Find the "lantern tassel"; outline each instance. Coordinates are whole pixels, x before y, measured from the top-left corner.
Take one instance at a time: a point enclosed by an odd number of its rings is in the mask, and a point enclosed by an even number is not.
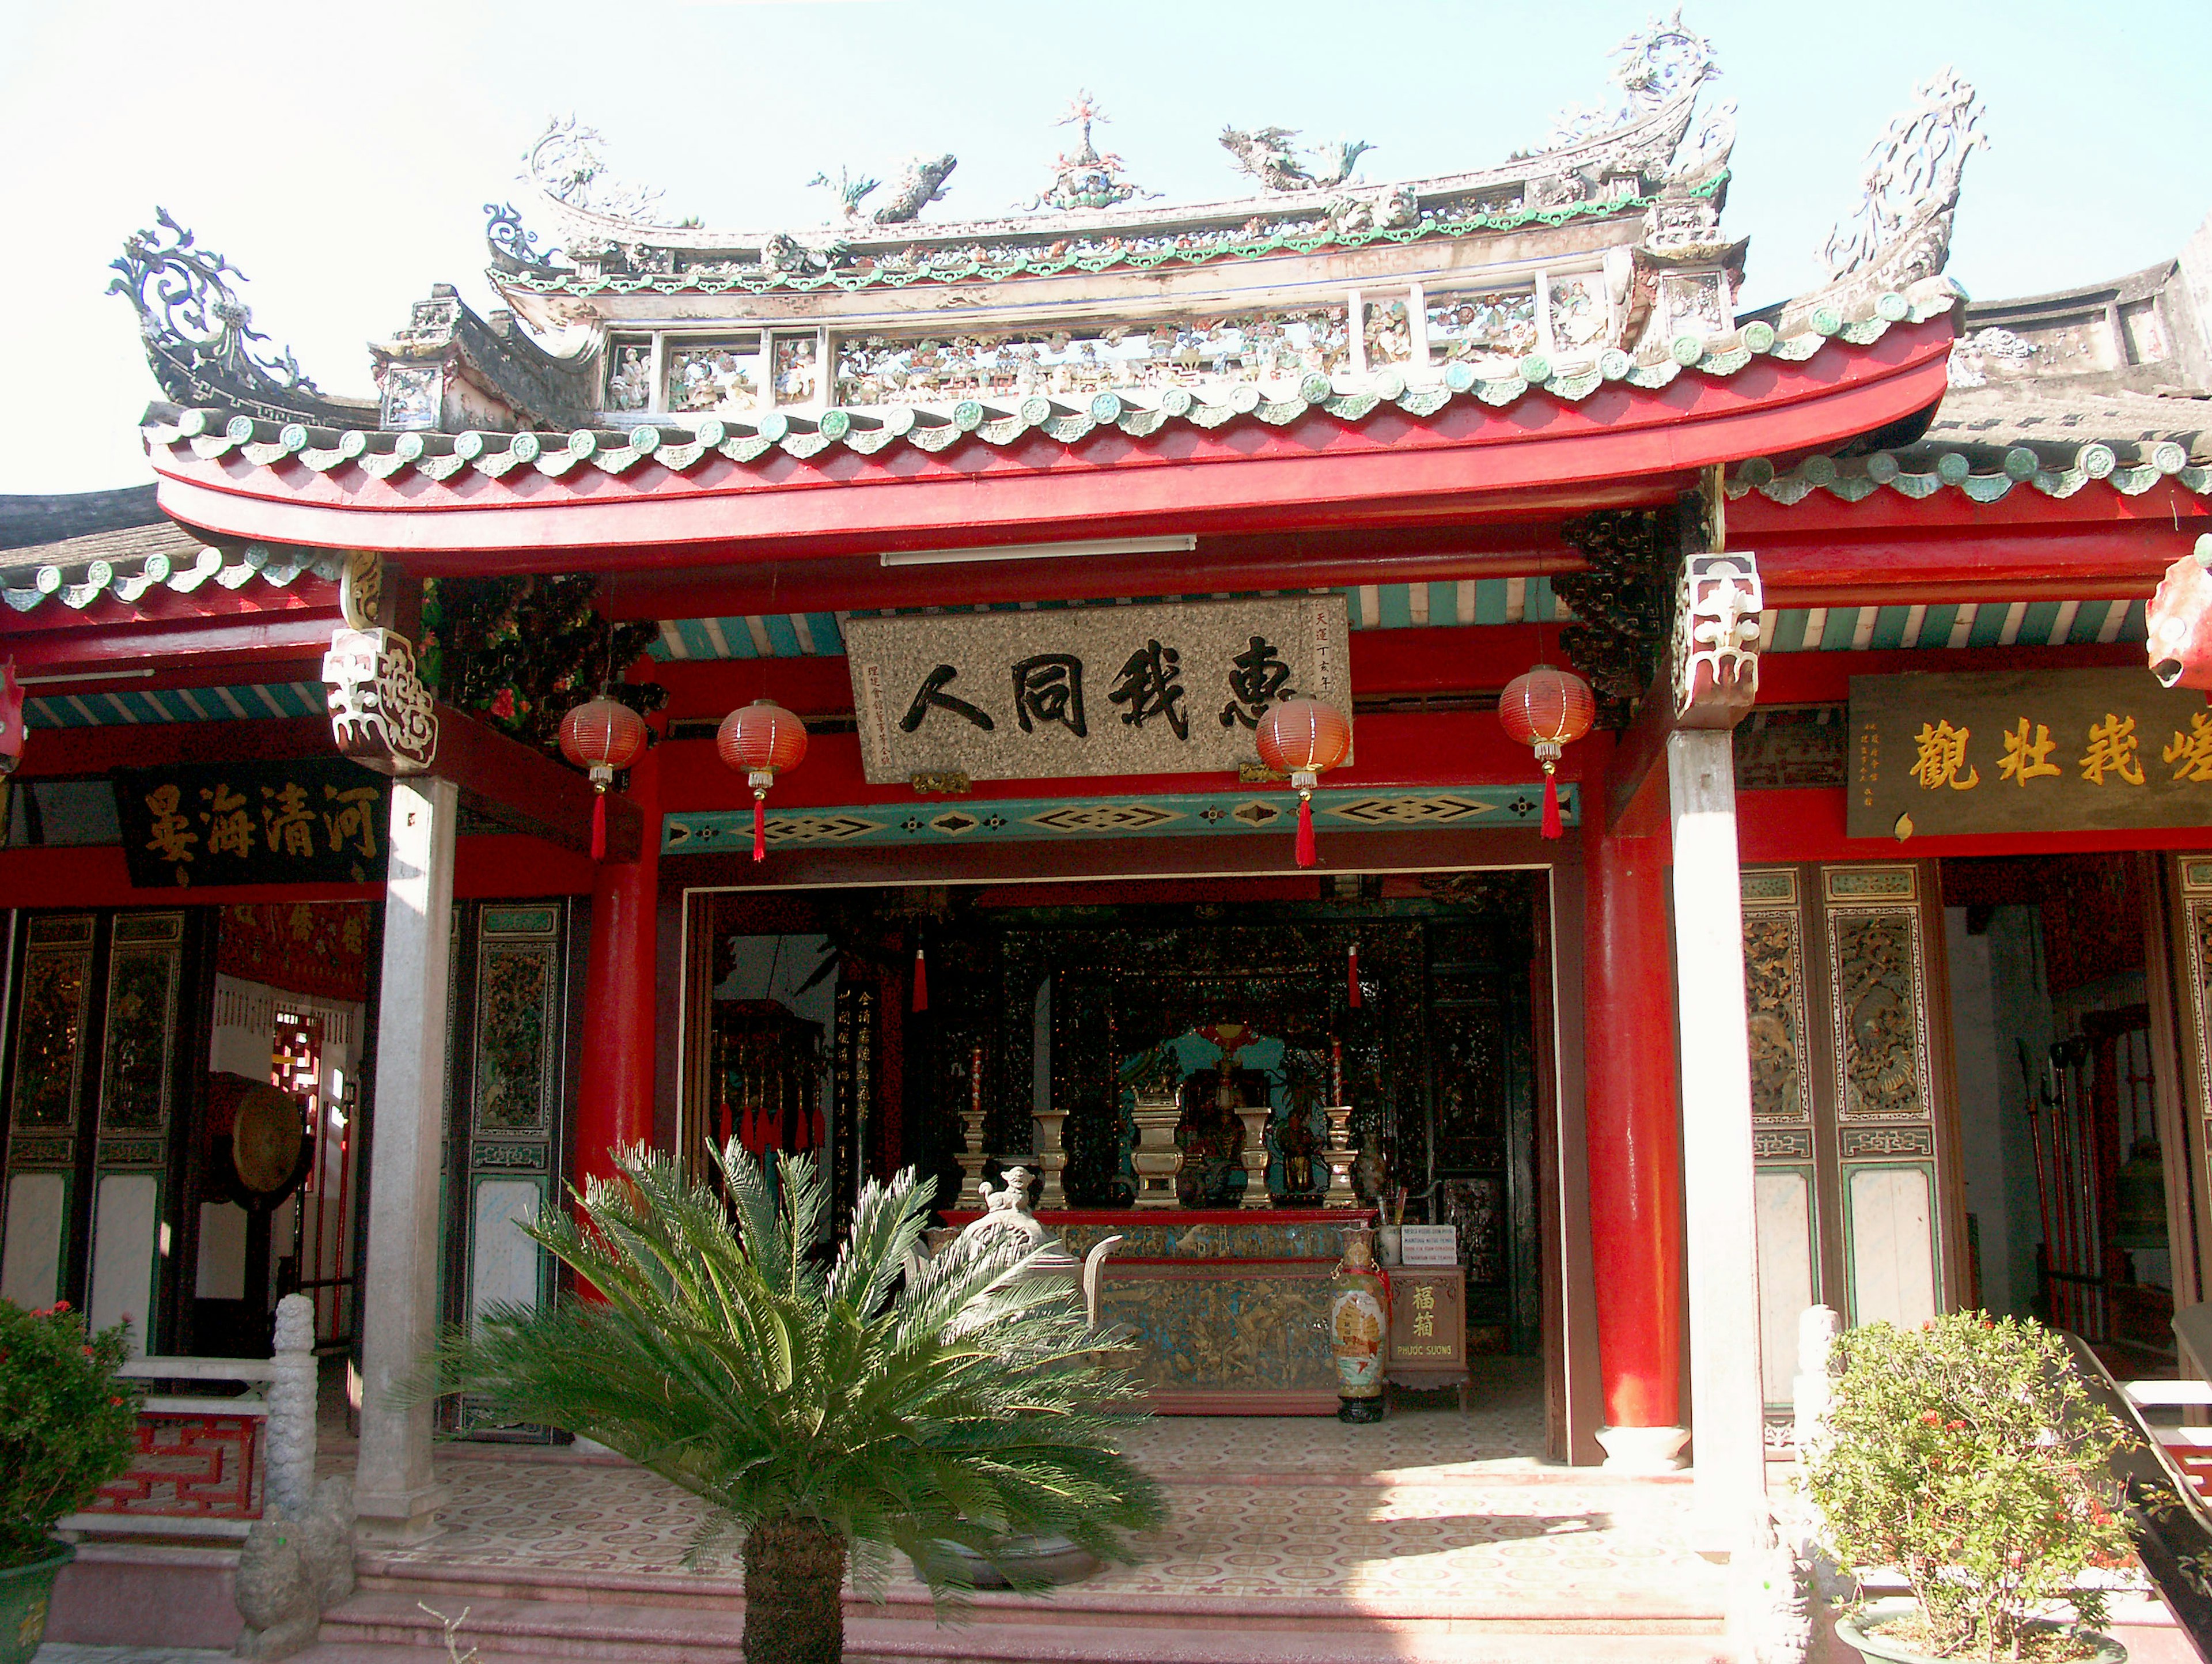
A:
[[[591,846],[591,857],[594,862],[603,862],[605,856],[606,839],[606,808],[605,790],[594,794]]]
[[[1317,854],[1310,806],[1310,794],[1302,793],[1300,797],[1295,849],[1297,864],[1303,869],[1310,869],[1317,863]]]
[[[919,945],[915,950],[913,976],[912,1011],[918,1014],[927,1012],[928,1009],[928,993],[927,964],[924,950]]]
[[[1357,943],[1350,945],[1348,954],[1348,1003],[1352,1009],[1362,1009],[1363,998],[1358,972],[1358,959]]]
[[[766,850],[764,793],[757,789],[755,795],[753,819],[753,838],[752,858],[757,862],[764,860]]]
[[[1540,829],[1544,838],[1555,840],[1562,838],[1564,829],[1556,779],[1549,764],[1546,765],[1544,798]]]

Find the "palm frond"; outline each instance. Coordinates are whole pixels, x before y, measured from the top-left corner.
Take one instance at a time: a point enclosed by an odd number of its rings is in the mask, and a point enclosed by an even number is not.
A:
[[[1001,1535],[1060,1533],[1104,1560],[1128,1558],[1127,1535],[1164,1517],[1157,1488],[1119,1449],[1134,1389],[1114,1343],[1091,1332],[1066,1280],[1037,1272],[1038,1251],[1006,1234],[960,1239],[909,1273],[935,1187],[910,1171],[866,1188],[835,1256],[821,1252],[829,1186],[811,1156],[782,1157],[772,1176],[734,1141],[711,1153],[728,1198],[685,1175],[672,1157],[639,1148],[618,1153],[618,1173],[573,1194],[577,1214],[550,1207],[525,1229],[602,1298],[570,1298],[550,1308],[497,1307],[447,1338],[411,1391],[480,1394],[515,1418],[561,1427],[620,1451],[712,1504],[686,1556],[695,1564],[757,1521],[788,1515],[817,1522],[848,1545],[856,1586],[877,1587],[893,1549],[908,1553],[939,1597],[957,1602],[969,1576],[961,1560],[930,1545],[957,1542],[985,1554]]]

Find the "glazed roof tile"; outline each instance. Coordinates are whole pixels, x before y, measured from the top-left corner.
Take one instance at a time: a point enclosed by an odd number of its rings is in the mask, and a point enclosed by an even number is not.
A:
[[[309,576],[335,582],[343,569],[343,557],[334,552],[290,548],[253,543],[230,550],[210,546],[166,518],[160,525],[76,539],[12,552],[0,565],[0,602],[18,615],[52,604],[82,612],[106,597],[134,607],[156,590],[189,596],[211,582],[219,590],[238,592],[252,586],[281,591]],[[37,558],[16,561],[16,554]]]
[[[1753,459],[1731,471],[1727,489],[1731,498],[1753,492],[1788,507],[1821,491],[1850,503],[1886,489],[1917,500],[1951,489],[1978,503],[1995,503],[2019,486],[2062,499],[2100,481],[2124,495],[2136,496],[2169,478],[2197,496],[2212,496],[2212,401],[2134,393],[2045,391],[2032,385],[1953,389],[1943,400],[1923,437],[1914,444],[1853,457],[1817,454],[1780,469],[1769,459]]]

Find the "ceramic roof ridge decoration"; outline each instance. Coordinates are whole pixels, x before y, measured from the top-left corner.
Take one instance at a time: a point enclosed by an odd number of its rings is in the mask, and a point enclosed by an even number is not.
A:
[[[571,117],[554,121],[525,154],[521,182],[568,237],[576,281],[622,272],[670,275],[685,267],[684,254],[715,254],[714,268],[776,267],[779,247],[795,243],[815,270],[916,263],[921,249],[970,244],[989,247],[1001,266],[1022,243],[1042,248],[1073,237],[1118,247],[1203,234],[1207,244],[1267,241],[1256,231],[1281,216],[1287,198],[1328,198],[1317,218],[1333,224],[1348,211],[1341,201],[1367,142],[1342,140],[1310,149],[1323,169],[1315,174],[1287,147],[1295,130],[1224,126],[1221,138],[1238,168],[1261,186],[1261,195],[1144,208],[1158,196],[1134,185],[1121,157],[1095,149],[1092,124],[1109,119],[1088,90],[1079,93],[1061,123],[1080,125],[1080,143],[1054,160],[1053,183],[1006,215],[924,225],[895,237],[874,231],[853,211],[826,233],[785,229],[734,229],[667,218],[657,192],[611,183],[599,155],[602,136]],[[1682,28],[1678,11],[1672,21],[1654,23],[1615,50],[1623,61],[1611,76],[1622,92],[1609,113],[1595,109],[1563,113],[1547,143],[1499,166],[1392,183],[1382,192],[1409,205],[1406,223],[1470,219],[1480,199],[1517,186],[1528,207],[1555,210],[1579,202],[1618,203],[1620,178],[1637,175],[1654,192],[1689,126],[1699,86],[1718,70],[1709,43]],[[939,195],[940,174],[908,211],[876,214],[877,226],[904,225]],[[504,219],[495,227],[495,264],[507,276],[514,252]],[[556,280],[542,260],[527,275],[540,283]],[[1207,253],[1240,252],[1224,245]]]
[[[1857,346],[1954,308],[1960,291],[1934,276],[1884,289],[1856,268],[1833,285],[1747,319],[1735,309],[1746,247],[1721,230],[1735,124],[1726,103],[1691,128],[1712,53],[1675,15],[1624,43],[1619,124],[1564,123],[1561,145],[1505,168],[1396,186],[1275,190],[1237,204],[1139,210],[1125,203],[929,231],[939,243],[987,231],[1007,245],[941,247],[917,264],[860,211],[875,183],[843,171],[844,225],[732,250],[695,222],[672,223],[654,194],[612,180],[587,127],[556,121],[529,153],[530,186],[563,216],[572,268],[543,249],[510,204],[488,206],[495,285],[514,304],[482,317],[440,284],[398,335],[373,347],[379,406],[278,404],[269,386],[191,385],[179,411],[150,412],[149,439],[254,463],[356,468],[371,477],[623,472],[648,458],[678,472],[710,452],[741,464],[774,451],[802,460],[835,446],[865,455],[893,445],[939,452],[966,440],[1009,446],[1036,431],[1067,444],[1108,425],[1144,440],[1170,424],[1291,424],[1315,410],[1356,424],[1385,406],[1425,419],[1462,398],[1501,409],[1536,391],[1577,404],[1609,383],[1656,390],[1686,372],[1729,378],[1763,357],[1802,362],[1831,339]],[[1086,93],[1068,113],[1085,137],[1062,162],[1100,170],[1109,196],[1127,180],[1090,137],[1103,112]],[[1289,130],[1266,127],[1260,180],[1288,184]],[[1924,265],[1926,216],[1905,216],[1910,248],[1878,257],[1885,270]],[[1202,235],[1226,229],[1255,259],[1224,260]],[[1923,109],[1893,125],[1892,150],[1924,129]],[[934,192],[945,169],[931,163],[902,194]],[[1358,146],[1345,145],[1323,171],[1349,180]],[[157,374],[176,350],[149,321]],[[1143,247],[1112,231],[1142,223],[1159,234]],[[1956,166],[1926,175],[1955,202]]]
[[[157,227],[135,231],[111,266],[117,273],[106,292],[125,296],[137,313],[149,367],[166,395],[180,403],[219,401],[234,409],[283,420],[301,416],[345,426],[374,416],[374,406],[363,401],[326,396],[301,369],[290,350],[272,350],[229,280],[241,276],[222,255],[198,246],[194,234],[157,206]]]
[[[1833,229],[1820,253],[1833,283],[1856,278],[1892,289],[1945,268],[1966,157],[1989,142],[1979,128],[1984,108],[1973,86],[1948,65],[1915,89],[1916,104],[1896,118],[1869,150],[1862,178],[1860,206]]]
[[[805,460],[836,446],[868,455],[895,443],[939,452],[972,436],[991,445],[1012,446],[1035,430],[1068,445],[1107,425],[1142,439],[1176,422],[1210,430],[1242,418],[1283,426],[1316,409],[1356,424],[1386,406],[1423,418],[1462,399],[1503,408],[1536,391],[1573,403],[1615,381],[1642,389],[1664,388],[1687,371],[1726,379],[1766,357],[1802,362],[1834,339],[1856,346],[1876,342],[1894,325],[1923,323],[1953,311],[1962,297],[1954,284],[1940,277],[1916,286],[1912,295],[1883,295],[1859,318],[1816,308],[1803,333],[1784,338],[1760,320],[1714,339],[1684,334],[1665,355],[1644,362],[1614,348],[1558,365],[1531,353],[1499,379],[1478,378],[1464,363],[1450,363],[1421,386],[1394,367],[1364,375],[1310,374],[1273,395],[1250,381],[1219,390],[1218,402],[1171,386],[1152,399],[1108,390],[1073,402],[1033,393],[1013,401],[963,399],[942,412],[901,404],[874,411],[830,406],[811,415],[770,409],[755,419],[672,417],[634,427],[581,427],[566,434],[347,430],[272,423],[216,408],[149,407],[143,430],[149,445],[182,447],[203,460],[236,454],[258,467],[293,460],[319,473],[352,465],[371,478],[388,479],[407,470],[439,482],[468,471],[499,478],[520,467],[556,478],[583,467],[617,475],[648,460],[679,473],[711,454],[745,464],[775,452]]]

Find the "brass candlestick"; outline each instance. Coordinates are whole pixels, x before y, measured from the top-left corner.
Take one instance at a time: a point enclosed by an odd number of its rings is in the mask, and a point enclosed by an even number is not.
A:
[[[1256,1106],[1245,1106],[1238,1112],[1246,1133],[1241,1155],[1247,1179],[1241,1205],[1250,1210],[1271,1207],[1273,1199],[1267,1183],[1267,1172],[1269,1162],[1267,1138],[1273,1119],[1273,1106],[1265,1104]]]
[[[1042,1176],[1042,1187],[1038,1206],[1044,1210],[1066,1209],[1067,1203],[1063,1186],[1063,1175],[1066,1160],[1063,1144],[1063,1125],[1066,1111],[1048,1109],[1035,1112],[1035,1157]]]
[[[1351,1183],[1351,1171],[1358,1154],[1350,1145],[1349,1122],[1353,1108],[1349,1105],[1326,1106],[1323,1110],[1327,1123],[1327,1148],[1322,1153],[1330,1174],[1324,1205],[1330,1208],[1352,1208],[1358,1204]]]

